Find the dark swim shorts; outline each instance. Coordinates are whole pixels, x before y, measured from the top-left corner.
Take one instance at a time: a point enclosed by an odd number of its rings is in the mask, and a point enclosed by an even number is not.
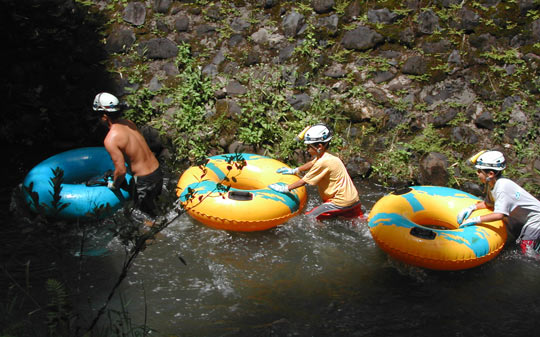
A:
[[[134,176],[136,193],[134,198],[135,202],[135,206],[141,210],[152,215],[155,215],[155,207],[156,209],[155,201],[157,197],[158,197],[162,190],[163,178],[163,172],[159,166],[155,171],[147,175],[143,176]]]

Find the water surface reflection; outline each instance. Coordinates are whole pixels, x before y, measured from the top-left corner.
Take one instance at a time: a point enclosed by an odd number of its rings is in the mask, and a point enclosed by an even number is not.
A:
[[[326,221],[323,225],[311,222],[304,216],[298,216],[284,225],[268,231],[251,233],[235,233],[211,229],[183,215],[165,230],[157,242],[146,249],[136,262],[122,290],[129,303],[128,308],[136,323],[145,322],[160,333],[187,336],[391,336],[424,336],[436,334],[444,336],[499,336],[529,333],[540,326],[540,305],[536,298],[540,291],[540,264],[517,254],[516,245],[510,245],[495,260],[472,270],[452,272],[434,272],[404,265],[390,259],[373,242],[366,223],[355,224],[345,220]],[[379,187],[358,182],[363,196],[363,203],[368,210],[386,191]],[[96,259],[96,268],[101,263],[114,265],[121,260],[122,250],[114,240],[109,246],[111,255]],[[89,288],[99,293],[108,281],[89,278]],[[314,191],[310,191],[309,209],[319,203]],[[179,255],[187,264],[180,262]]]

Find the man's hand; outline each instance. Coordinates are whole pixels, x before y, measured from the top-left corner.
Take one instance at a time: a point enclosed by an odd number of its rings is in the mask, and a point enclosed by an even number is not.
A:
[[[458,224],[462,224],[464,220],[466,220],[471,215],[474,210],[476,210],[476,205],[472,205],[464,209],[458,214],[457,219]]]
[[[111,179],[110,178],[107,182],[107,186],[110,190],[114,190],[113,191],[117,189],[117,187],[115,185],[113,180]]]
[[[291,169],[291,168],[282,167],[278,169],[277,168],[276,172],[281,174],[288,175],[294,175],[298,173],[298,168]]]
[[[481,216],[478,216],[471,218],[467,220],[462,224],[459,227],[459,228],[463,228],[478,224],[479,223],[481,222],[480,217]]]
[[[283,193],[287,193],[289,192],[288,185],[287,185],[283,183],[275,183],[268,186],[268,187],[273,190],[277,192]]]

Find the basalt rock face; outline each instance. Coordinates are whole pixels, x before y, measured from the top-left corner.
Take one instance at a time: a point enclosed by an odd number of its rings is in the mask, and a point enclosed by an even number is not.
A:
[[[179,46],[186,44],[201,71],[216,87],[215,96],[205,107],[205,116],[213,122],[223,116],[233,124],[251,114],[245,103],[253,93],[256,80],[265,81],[275,75],[283,85],[270,88],[263,100],[279,95],[293,112],[283,120],[290,120],[304,113],[316,113],[322,99],[335,104],[334,118],[326,116],[324,122],[331,123],[344,140],[342,146],[360,146],[362,153],[343,155],[359,177],[369,175],[371,163],[381,151],[390,151],[392,139],[404,135],[409,138],[431,127],[449,142],[460,144],[442,157],[433,148],[409,157],[418,168],[418,175],[411,178],[416,182],[447,184],[449,167],[476,150],[487,148],[503,148],[511,161],[533,168],[539,152],[530,157],[515,155],[514,146],[538,142],[539,110],[537,103],[539,90],[538,69],[540,65],[540,20],[534,15],[540,8],[538,1],[520,0],[514,2],[480,1],[475,7],[461,1],[432,1],[412,0],[395,2],[314,0],[305,2],[269,0],[207,1],[204,6],[196,1],[151,0],[122,3],[107,1],[30,0],[20,1],[2,1],[5,53],[9,61],[2,90],[7,97],[0,136],[4,142],[35,142],[66,140],[74,144],[100,141],[103,132],[95,128],[95,117],[91,111],[92,96],[101,91],[109,91],[123,97],[141,89],[155,108],[152,116],[173,115],[180,104],[166,97],[164,88],[170,88],[182,69],[178,67]],[[216,135],[210,152],[224,152],[239,142],[234,135]],[[256,152],[276,145],[255,143],[244,145]],[[269,116],[277,112],[265,111]]]

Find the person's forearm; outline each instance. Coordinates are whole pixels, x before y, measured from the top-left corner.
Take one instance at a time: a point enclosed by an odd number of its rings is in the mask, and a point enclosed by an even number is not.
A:
[[[481,223],[482,222],[491,222],[501,220],[504,218],[504,214],[500,213],[492,213],[488,214],[480,216]]]
[[[114,186],[116,186],[118,187],[124,182],[125,178],[126,172],[125,168],[122,170],[115,169],[113,176],[113,180]]]
[[[306,183],[303,179],[299,179],[299,180],[289,185],[288,186],[289,191],[293,190],[297,188],[305,185]]]
[[[301,172],[310,170],[314,163],[312,162],[314,161],[309,161],[298,167],[298,170],[301,171]]]
[[[476,206],[476,210],[487,208],[485,202],[484,203],[483,201],[478,203],[474,206]]]

